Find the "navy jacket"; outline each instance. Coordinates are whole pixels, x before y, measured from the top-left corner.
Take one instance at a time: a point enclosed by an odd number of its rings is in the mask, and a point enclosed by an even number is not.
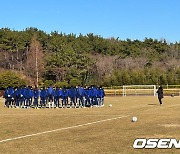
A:
[[[54,91],[54,97],[59,98],[60,98],[60,97],[62,94],[62,90],[61,90],[58,88],[57,87]]]
[[[78,87],[77,90],[77,97],[79,97],[80,95],[80,97],[84,96],[84,89],[82,87]]]
[[[92,88],[89,88],[88,91],[88,95],[91,99],[93,97]]]
[[[46,99],[47,95],[47,93],[46,89],[42,89],[40,92],[40,95],[41,99]]]
[[[21,88],[19,86],[16,91],[16,97],[19,98],[21,97]]]
[[[63,90],[62,88],[62,98],[67,98],[68,96],[68,90],[64,88]]]
[[[93,87],[92,90],[92,97],[97,97],[98,95],[98,91],[96,87]]]
[[[76,89],[77,88],[71,87],[68,91],[69,97],[74,98],[72,97],[76,97],[77,92]]]
[[[24,95],[26,99],[30,99],[31,97],[31,90],[28,86],[28,89],[27,87],[24,93],[26,95]]]
[[[49,87],[47,90],[47,95],[53,95],[54,90],[53,87]]]
[[[33,95],[35,99],[39,98],[40,93],[38,89],[34,89],[33,91]]]
[[[7,89],[7,97],[13,97],[14,91],[14,89],[10,87],[10,88]]]
[[[105,96],[104,89],[100,88],[99,90],[98,88],[98,97],[103,98]]]

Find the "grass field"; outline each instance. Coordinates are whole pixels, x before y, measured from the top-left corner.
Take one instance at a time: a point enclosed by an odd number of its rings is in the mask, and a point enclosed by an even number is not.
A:
[[[180,153],[180,149],[133,149],[133,143],[136,138],[175,138],[180,140],[180,97],[165,97],[163,100],[163,106],[160,107],[156,97],[148,97],[140,96],[142,97],[135,96],[137,97],[105,97],[105,107],[95,108],[71,109],[41,109],[37,110],[33,109],[10,109],[3,107],[4,103],[2,97],[0,100],[0,153],[11,153],[15,154],[34,153],[50,154],[55,153],[67,153],[74,154],[78,153],[82,154],[91,153],[89,154],[102,153],[126,153]],[[138,122],[130,122],[133,116],[138,117]],[[113,107],[108,107],[110,103]],[[21,137],[18,139],[15,137]],[[7,140],[5,139],[13,139],[11,140]],[[6,140],[5,142],[1,140]]]

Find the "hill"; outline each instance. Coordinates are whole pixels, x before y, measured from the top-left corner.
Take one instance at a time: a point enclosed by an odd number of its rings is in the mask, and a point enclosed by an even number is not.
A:
[[[35,83],[36,79],[36,68],[38,71],[39,79],[38,83],[43,83],[49,81],[49,83],[65,82],[70,83],[74,82],[85,85],[95,84],[107,86],[129,84],[180,84],[180,43],[168,43],[165,39],[161,40],[146,38],[142,41],[138,40],[120,40],[117,38],[104,38],[100,36],[92,34],[92,33],[85,35],[66,34],[55,31],[48,34],[43,31],[36,28],[28,28],[22,31],[13,30],[6,28],[2,28],[0,31],[0,68],[8,70],[16,70],[25,75],[31,84]],[[38,65],[36,67],[36,61]]]

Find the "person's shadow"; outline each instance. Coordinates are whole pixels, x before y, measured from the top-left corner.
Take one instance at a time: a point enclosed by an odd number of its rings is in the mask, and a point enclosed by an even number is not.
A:
[[[147,104],[153,106],[158,105],[156,104]]]

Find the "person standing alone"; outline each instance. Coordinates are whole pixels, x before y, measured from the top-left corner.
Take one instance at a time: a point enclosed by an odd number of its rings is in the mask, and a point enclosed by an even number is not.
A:
[[[159,103],[160,103],[160,107],[162,105],[163,91],[163,90],[162,86],[160,86],[157,91]]]

